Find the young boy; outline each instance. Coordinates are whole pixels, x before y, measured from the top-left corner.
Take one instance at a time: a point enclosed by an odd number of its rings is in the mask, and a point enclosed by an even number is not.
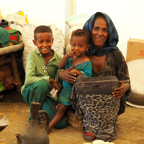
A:
[[[25,102],[30,105],[30,113],[31,115],[31,102],[35,102],[35,90],[37,93],[37,102],[41,103],[41,105],[40,109],[47,111],[49,115],[49,119],[52,120],[56,112],[54,107],[58,104],[57,100],[53,99],[50,93],[50,92],[53,88],[53,87],[57,90],[59,90],[57,82],[55,80],[58,70],[58,65],[61,59],[61,57],[51,49],[51,47],[53,43],[54,38],[53,37],[51,28],[48,26],[38,26],[34,31],[34,38],[33,42],[36,47],[39,48],[29,53],[26,66],[26,77],[24,85],[22,87],[21,91]],[[66,126],[67,124],[65,118],[63,117],[61,121],[54,127],[58,128],[62,128]],[[31,116],[30,116],[29,121],[31,120]]]

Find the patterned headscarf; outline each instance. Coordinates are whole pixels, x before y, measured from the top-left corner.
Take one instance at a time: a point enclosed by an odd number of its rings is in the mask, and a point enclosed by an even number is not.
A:
[[[83,28],[83,29],[87,30],[90,34],[91,37],[94,21],[95,21],[95,17],[99,14],[103,15],[103,16],[105,19],[107,23],[108,29],[108,38],[106,42],[106,45],[102,48],[95,48],[93,44],[92,39],[90,41],[90,47],[87,53],[89,56],[89,54],[93,54],[97,56],[101,56],[113,50],[115,50],[119,48],[116,46],[118,42],[118,34],[116,29],[112,21],[108,15],[104,13],[98,12],[97,12],[88,19]]]

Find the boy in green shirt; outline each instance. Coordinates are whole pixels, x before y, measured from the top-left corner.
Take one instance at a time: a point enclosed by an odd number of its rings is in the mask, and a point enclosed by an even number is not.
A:
[[[59,68],[58,70],[58,65],[61,59],[61,57],[51,49],[51,47],[53,43],[53,37],[51,28],[47,26],[38,26],[34,31],[34,38],[33,42],[36,47],[39,48],[35,50],[30,52],[28,56],[26,67],[26,77],[24,85],[22,87],[21,91],[25,102],[30,105],[30,114],[31,112],[31,102],[35,102],[35,90],[37,93],[37,102],[41,103],[41,105],[40,109],[45,110],[49,115],[50,122],[54,116],[56,112],[55,107],[58,103],[58,101],[51,96],[50,91],[54,88],[59,91],[59,88],[57,83],[55,80],[55,76],[56,78]],[[61,121],[54,127],[58,128],[62,128],[66,126],[67,124],[65,118],[63,117]],[[31,119],[31,114],[29,120],[30,121]]]

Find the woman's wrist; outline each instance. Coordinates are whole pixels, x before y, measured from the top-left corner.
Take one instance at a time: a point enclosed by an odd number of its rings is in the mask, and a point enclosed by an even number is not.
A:
[[[61,73],[62,75],[63,71],[60,71],[58,77],[61,81],[62,80]]]

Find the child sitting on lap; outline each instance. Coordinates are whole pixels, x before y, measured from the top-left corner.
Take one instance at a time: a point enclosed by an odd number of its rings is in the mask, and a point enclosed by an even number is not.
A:
[[[73,68],[70,72],[74,73],[77,75],[75,76],[84,75],[91,77],[92,75],[92,65],[90,60],[85,54],[86,52],[89,48],[89,34],[86,30],[80,29],[76,29],[78,30],[73,31],[71,38],[71,51],[70,51],[67,53],[65,55],[62,59],[59,64],[59,68],[61,69],[65,68],[66,69],[71,67],[72,65],[73,67]],[[48,133],[50,133],[53,126],[55,126],[61,119],[63,117],[66,110],[70,104],[69,99],[69,97],[72,87],[73,84],[69,83],[65,81],[62,81],[63,88],[60,93],[58,97],[60,103],[58,106],[56,115],[54,117],[50,123]]]

